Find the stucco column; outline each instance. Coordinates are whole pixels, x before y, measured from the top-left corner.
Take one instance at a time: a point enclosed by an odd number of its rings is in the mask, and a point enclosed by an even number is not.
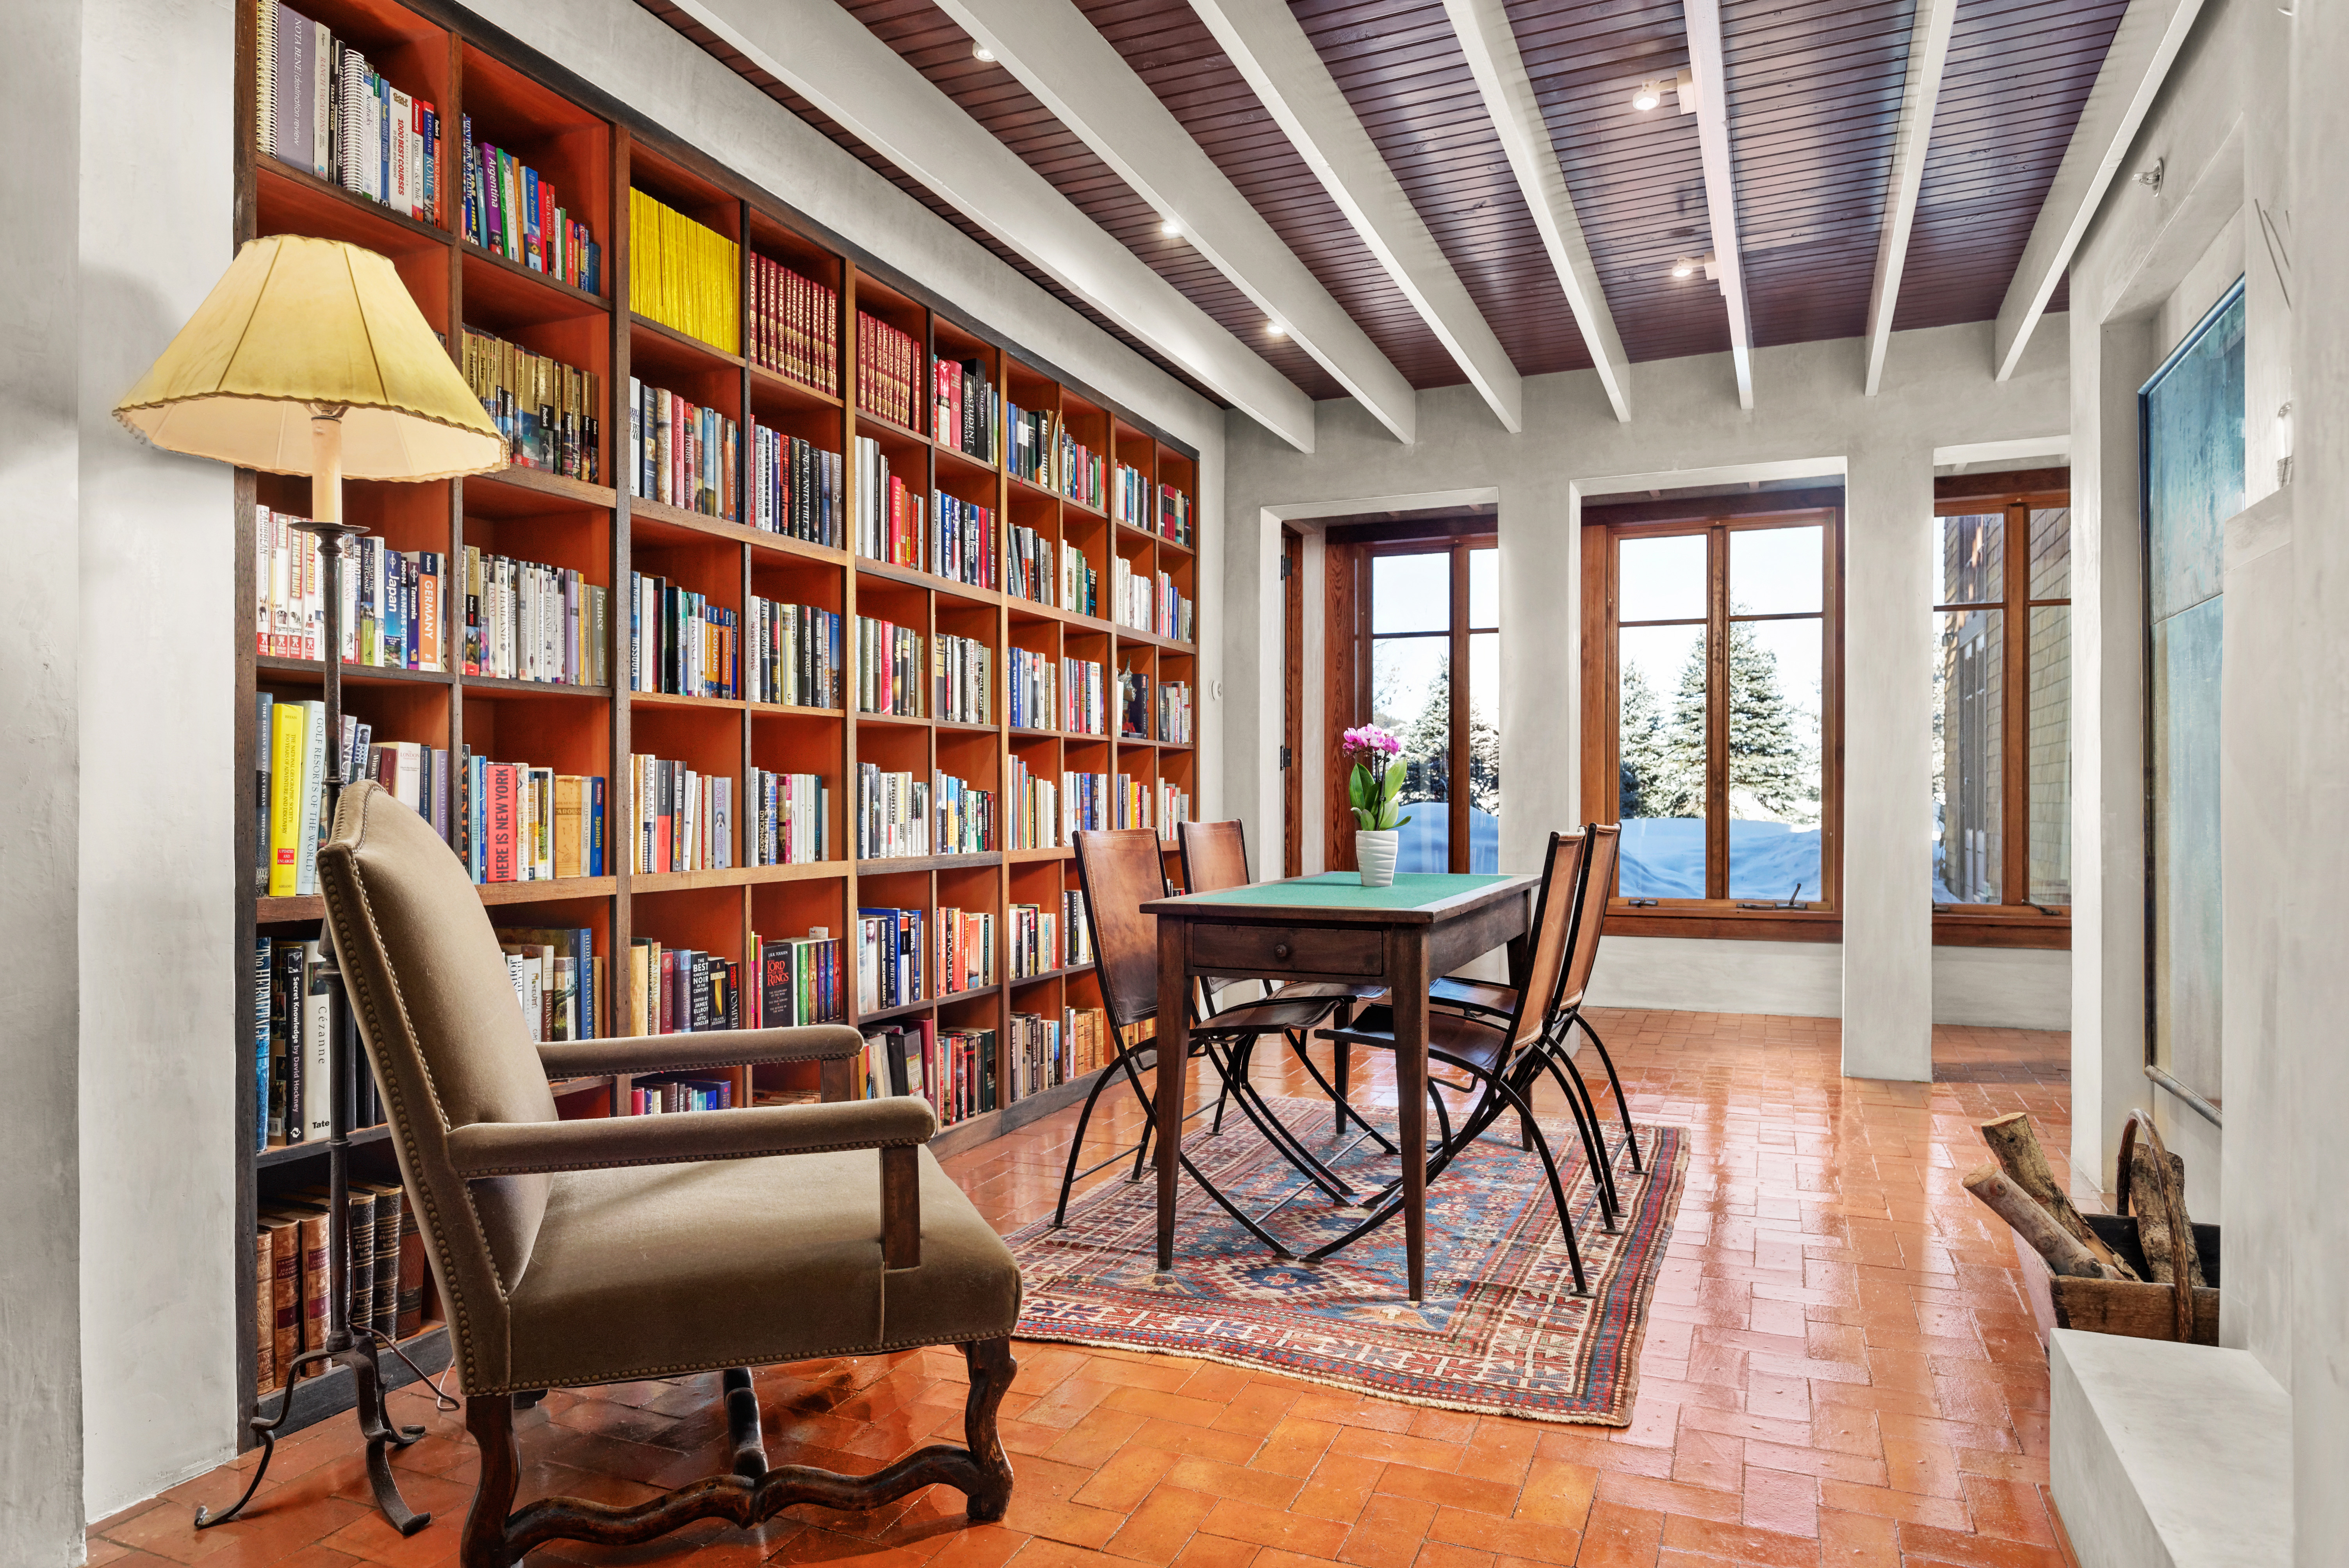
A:
[[[1929,441],[1892,439],[1862,442],[1849,459],[1847,484],[1844,605],[1843,998],[1842,1071],[1847,1077],[1925,1081],[1931,1077],[1930,729],[1933,590],[1932,458]]]
[[[2139,490],[2136,390],[2153,368],[2150,320],[2100,323],[2101,279],[2075,280],[2073,381],[2072,749],[2074,759],[2073,1162],[2111,1191],[2120,1122],[2148,1097],[2145,1077],[2144,768]]]

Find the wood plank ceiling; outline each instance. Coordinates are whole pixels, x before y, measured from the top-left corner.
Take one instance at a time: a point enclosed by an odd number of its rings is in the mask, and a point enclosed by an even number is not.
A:
[[[1863,335],[1916,0],[1722,0],[1733,176],[1754,344],[1757,347]],[[1727,317],[1715,284],[1668,275],[1672,263],[1712,248],[1696,121],[1667,89],[1661,108],[1640,114],[1629,101],[1642,81],[1670,83],[1690,62],[1682,0],[1503,0],[1627,356],[1636,362],[1728,350]],[[1592,363],[1441,0],[1288,0],[1293,14],[1521,376],[1582,368]],[[1960,0],[1894,325],[1899,330],[1993,319],[2127,0]],[[1082,12],[1403,377],[1420,390],[1466,379],[1184,0],[1074,0]],[[1183,239],[1162,234],[1156,212],[1005,69],[973,57],[971,39],[930,0],[841,0],[837,2],[1188,299],[1317,399],[1342,395],[1330,376],[1292,343],[1268,335],[1262,311]],[[1032,280],[1186,382],[1194,382],[699,26],[667,0],[639,2]]]

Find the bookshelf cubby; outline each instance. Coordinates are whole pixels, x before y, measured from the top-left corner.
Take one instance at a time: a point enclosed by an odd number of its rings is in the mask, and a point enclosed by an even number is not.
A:
[[[1196,455],[976,323],[955,315],[715,161],[516,49],[468,13],[435,0],[307,0],[293,8],[359,48],[391,84],[436,108],[439,222],[413,218],[273,156],[256,135],[257,10],[239,5],[238,238],[292,232],[346,240],[388,255],[421,311],[460,361],[465,332],[486,334],[595,377],[595,483],[534,466],[421,486],[349,482],[346,511],[389,548],[444,556],[440,669],[345,665],[345,707],[379,743],[397,741],[605,779],[603,873],[481,885],[494,925],[588,929],[605,973],[593,1024],[597,1036],[631,1034],[626,959],[639,937],[728,959],[756,986],[753,943],[830,932],[852,965],[858,908],[956,909],[995,916],[989,982],[947,990],[934,967],[923,999],[860,1012],[854,973],[841,976],[846,1023],[862,1026],[933,1018],[939,1029],[993,1030],[999,1108],[954,1123],[933,1144],[942,1153],[993,1136],[1081,1095],[1089,1077],[1011,1099],[1010,1017],[1102,1005],[1089,964],[1014,975],[1008,945],[1012,905],[1038,905],[1057,916],[1078,882],[1064,820],[1036,848],[1011,844],[1011,759],[1058,791],[1068,772],[1196,792],[1192,749],[1155,735],[1158,684],[1194,678],[1194,646],[1119,622],[1110,593],[1115,560],[1196,600],[1193,544],[1159,530],[1160,485],[1196,515]],[[745,627],[755,599],[841,616],[842,693],[829,703],[787,704],[732,697],[633,689],[629,586],[639,573],[694,593]],[[468,550],[570,573],[607,594],[606,681],[568,684],[466,673],[462,563]],[[464,222],[467,131],[545,180],[602,251],[595,287],[579,287],[473,240]],[[631,192],[641,192],[732,245],[733,342],[715,342],[646,311],[631,292]],[[974,583],[854,552],[860,438],[918,498],[934,546],[940,495],[992,515],[990,580]],[[626,818],[629,758],[649,753],[735,782],[728,865],[636,872]],[[860,763],[994,793],[994,836],[987,850],[882,858],[856,853]],[[634,495],[631,377],[730,420],[727,508],[666,503]],[[239,1037],[241,1346],[254,1345],[253,1227],[257,1209],[324,1180],[324,1142],[254,1148],[262,1105],[248,1035]],[[239,632],[240,877],[263,866],[254,698],[316,699],[324,678],[319,660],[264,655]],[[756,527],[752,469],[761,431],[837,455],[839,486],[828,531]],[[821,858],[757,864],[752,771],[816,776],[828,794]],[[855,662],[860,615],[917,630],[925,655],[919,717],[860,712]],[[315,939],[324,913],[318,896],[268,897],[264,878],[240,892],[239,995],[255,1004],[254,939]],[[989,657],[986,720],[940,718],[926,658],[941,633],[977,644]],[[878,410],[859,372],[859,319],[885,323],[913,346],[910,421]],[[255,603],[255,506],[306,516],[307,480],[251,474],[239,482],[242,603]],[[991,441],[936,427],[938,362],[972,373],[1001,405]],[[1014,647],[1044,658],[1054,676],[1052,710],[1010,724],[1006,668]],[[1104,682],[1100,733],[1071,733],[1065,721],[1062,659],[1099,665]],[[628,1114],[631,1081],[595,1077],[553,1086],[564,1118]],[[822,291],[792,295],[792,338],[780,347],[753,313],[775,265]],[[1031,482],[1011,472],[1011,407],[1041,418],[1050,465]],[[817,1090],[815,1068],[771,1066],[732,1073],[735,1104],[771,1090]],[[295,1427],[349,1406],[347,1374],[306,1380],[296,1391]],[[1152,677],[1152,734],[1121,737],[1119,672]],[[384,1128],[354,1130],[354,1180],[398,1180]],[[1009,591],[1014,528],[1044,548],[1040,599]],[[403,1346],[428,1373],[448,1363],[429,1275],[424,1329]],[[1113,520],[1108,490],[1123,467],[1143,475],[1150,504],[1139,518]],[[1062,552],[1074,552],[1097,584],[1091,611],[1066,602]],[[1061,469],[1062,435],[1099,460],[1097,476]],[[257,1407],[254,1356],[242,1352],[243,1411]]]

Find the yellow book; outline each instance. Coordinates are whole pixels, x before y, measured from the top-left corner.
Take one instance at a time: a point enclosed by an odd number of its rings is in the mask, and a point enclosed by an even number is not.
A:
[[[306,753],[306,707],[301,703],[280,701],[272,707],[269,897],[294,896],[297,891],[304,810],[303,791]]]
[[[553,871],[556,879],[584,875],[582,861],[583,831],[583,779],[578,776],[557,775],[554,780]]]

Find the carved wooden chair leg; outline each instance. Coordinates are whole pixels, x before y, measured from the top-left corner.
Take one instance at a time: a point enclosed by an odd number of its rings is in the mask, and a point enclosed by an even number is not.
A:
[[[513,1426],[513,1397],[507,1393],[467,1397],[465,1423],[480,1451],[480,1475],[474,1498],[465,1519],[460,1546],[460,1568],[512,1568],[514,1557],[506,1539],[508,1520],[518,1488],[520,1474],[519,1443]]]
[[[998,1433],[998,1409],[1017,1372],[1009,1337],[964,1344],[970,1387],[966,1408],[966,1441],[978,1479],[976,1484],[967,1488],[967,1516],[973,1523],[999,1522],[1008,1509],[1013,1484],[1012,1468]]]

